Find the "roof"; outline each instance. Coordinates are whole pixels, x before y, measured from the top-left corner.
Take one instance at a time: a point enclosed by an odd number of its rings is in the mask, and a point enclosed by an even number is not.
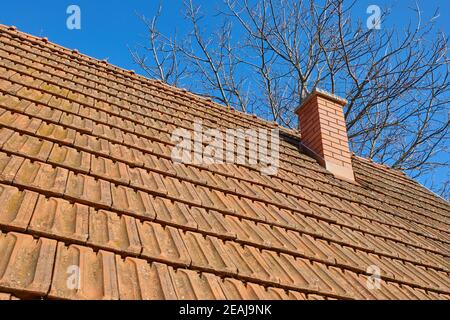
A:
[[[280,168],[275,176],[264,176],[254,167],[247,165],[189,165],[172,162],[170,133],[178,126],[192,130],[192,120],[201,118],[204,126],[223,128],[249,127],[275,128],[275,124],[216,104],[186,91],[135,74],[51,43],[47,39],[34,37],[5,26],[0,26],[0,236],[0,299],[31,298],[92,299],[450,299],[450,205],[402,173],[353,155],[352,162],[357,184],[337,179],[299,148],[300,137],[296,131],[281,128]],[[380,288],[369,289],[375,267],[380,269]]]

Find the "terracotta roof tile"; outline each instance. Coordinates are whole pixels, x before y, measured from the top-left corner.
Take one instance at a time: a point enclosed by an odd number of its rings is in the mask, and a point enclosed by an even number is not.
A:
[[[197,224],[194,219],[190,214],[185,204],[178,202],[172,201],[168,199],[159,197],[155,197],[151,201],[156,213],[156,220],[165,224],[181,225],[189,229],[197,229]]]
[[[51,277],[53,265],[53,259],[56,248],[56,241],[47,239],[42,239],[36,240],[30,235],[11,233],[5,234],[0,234],[0,248],[2,253],[0,256],[0,289],[17,291],[40,296],[46,296],[51,283]]]
[[[93,131],[93,122],[91,119],[87,119],[71,113],[64,112],[63,114],[62,112],[61,118],[59,121],[61,124],[67,127],[74,128],[78,131],[85,133],[91,134]]]
[[[129,187],[118,185],[111,184],[112,205],[111,208],[130,215],[136,216],[136,217],[148,220],[154,220],[156,217],[156,210],[154,207],[153,196],[145,192],[138,190],[133,189]]]
[[[89,152],[94,153],[100,154],[105,156],[109,156],[111,152],[110,145],[107,140],[101,138],[97,138],[91,135],[79,133],[77,132],[74,143],[76,147]]]
[[[34,233],[45,236],[58,238],[62,240],[85,243],[87,241],[89,234],[89,207],[86,206],[79,203],[70,203],[69,201],[59,198],[48,198],[44,195],[40,195],[35,207],[33,215],[29,224],[28,229]]]
[[[129,172],[128,167],[125,163],[121,162],[114,161],[108,158],[102,157],[92,157],[90,169],[90,173],[91,175],[126,185],[130,183],[130,176]]]
[[[24,161],[24,159],[13,155],[9,155],[3,152],[0,152],[0,178],[1,182],[11,183],[14,179],[19,169]]]
[[[3,144],[2,148],[7,152],[13,153],[29,157],[29,158],[37,160],[46,161],[53,147],[53,143],[46,140],[41,140],[35,137],[27,135],[22,135],[16,132]]]
[[[33,213],[34,207],[38,198],[38,194],[27,190],[22,191],[14,187],[0,184],[0,203],[2,203],[2,207],[0,210],[0,226],[10,230],[14,230],[25,231],[27,228],[30,220]]]
[[[264,245],[265,238],[258,231],[257,225],[254,221],[242,219],[238,217],[227,215],[225,219],[230,227],[231,231],[237,236],[235,237],[243,241]]]
[[[23,112],[29,115],[33,115],[42,119],[49,120],[47,121],[57,122],[60,120],[62,113],[60,110],[50,108],[44,105],[40,104],[31,103],[21,112]]]
[[[108,300],[119,298],[116,267],[114,254],[110,252],[102,251],[95,252],[91,249],[83,246],[75,245],[66,246],[62,243],[58,243],[52,283],[48,297],[64,299],[93,299],[97,300],[104,299]]]
[[[189,214],[195,221],[197,225],[197,228],[203,232],[211,234],[221,238],[229,239],[230,238],[235,238],[236,236],[229,225],[225,217],[222,213],[212,210],[207,210],[203,208],[193,207],[187,208]]]
[[[44,137],[50,140],[65,144],[70,144],[74,142],[75,138],[75,131],[72,129],[43,122],[37,130],[36,135]]]
[[[69,172],[67,169],[52,166],[48,164],[27,159],[22,164],[16,174],[13,182],[17,185],[33,189],[44,193],[59,196],[63,196]]]
[[[196,205],[201,205],[202,203],[196,191],[196,186],[192,183],[173,178],[169,177],[165,177],[163,181],[167,191],[167,195],[173,198]]]
[[[14,133],[14,131],[7,128],[0,128],[0,146],[4,146],[3,145]]]
[[[116,256],[116,261],[118,277],[118,283],[120,298],[122,300],[152,300],[156,299],[161,300],[173,300],[177,298],[167,266],[156,262],[150,264],[144,260],[132,258],[121,259],[119,256]]]
[[[198,233],[190,232],[185,233],[187,234],[183,234],[183,240],[187,248],[188,253],[192,260],[191,266],[208,271],[216,272],[222,274],[226,274],[235,275],[237,272],[237,268],[228,254],[223,242],[218,238],[210,236],[204,236]]]
[[[178,299],[185,300],[209,300],[226,299],[220,285],[219,278],[207,273],[197,273],[199,272],[183,269],[174,269],[169,266],[169,271]]]
[[[41,120],[34,118],[30,118],[21,114],[15,113],[8,111],[6,111],[0,115],[0,123],[5,126],[11,128],[15,128],[20,131],[28,133],[33,134],[37,131],[42,122]]]
[[[90,176],[82,174],[77,174],[71,171],[68,175],[67,184],[64,194],[65,197],[88,204],[104,208],[108,208],[112,205],[111,188],[111,183],[105,180],[96,179]]]
[[[254,247],[243,245],[233,242],[226,242],[226,248],[229,253],[229,256],[234,265],[236,266],[238,275],[241,277],[255,281],[260,281],[262,280],[274,284],[278,284],[279,280],[274,276],[273,271],[258,249]]]
[[[288,300],[292,299],[297,300],[306,300],[306,295],[293,291],[287,291],[279,288],[269,287],[265,288],[262,286],[253,283],[249,283],[245,284],[239,281],[233,280],[235,279],[225,278],[221,284],[222,289],[227,299],[236,300],[282,300]]]
[[[256,290],[252,290],[252,287],[246,285],[241,281],[235,279],[229,278],[225,278],[220,284],[226,298],[230,300],[255,300],[260,298],[261,294],[259,296],[258,293],[265,290],[259,286],[255,286],[258,288]]]
[[[162,262],[179,265],[187,267],[191,265],[191,258],[187,250],[179,230],[169,226],[162,226],[157,223],[145,222],[143,223],[138,223],[137,226],[139,232],[139,236],[142,242],[143,249],[142,256],[149,259]]]
[[[89,173],[91,166],[91,154],[84,151],[77,150],[77,149],[65,146],[54,144],[50,154],[47,161],[49,163],[56,166],[64,167],[70,170],[75,170],[84,173]]]
[[[218,105],[190,93],[140,76],[0,25],[0,203],[5,204],[0,211],[0,245],[0,297],[84,299],[450,299],[450,261],[450,205],[400,172],[358,157],[351,158],[357,184],[335,178],[300,149],[298,132],[281,127],[280,166],[276,176],[263,176],[255,165],[213,164],[209,165],[183,164],[173,161],[171,134],[176,127],[191,130],[193,120],[202,120],[204,128],[215,128],[224,133],[227,128],[274,128],[274,124]],[[381,268],[380,289],[368,290],[369,265]],[[78,288],[76,275],[79,270],[81,275]]]
[[[136,166],[143,166],[147,160],[148,156],[148,154],[144,157],[143,153],[140,150],[134,149],[129,148],[123,145],[117,144],[109,144],[110,151],[112,155],[117,158],[117,159],[127,163],[130,163]]]
[[[121,253],[126,253],[133,256],[137,256],[142,252],[141,242],[139,238],[138,231],[135,219],[129,216],[124,215],[120,216],[113,212],[102,210],[95,210],[91,208],[89,216],[89,235],[88,244],[107,250],[109,249]]]
[[[163,196],[169,193],[168,188],[164,182],[164,177],[157,173],[140,168],[132,168],[129,170],[130,180],[130,184],[132,187],[141,189],[150,193]]]

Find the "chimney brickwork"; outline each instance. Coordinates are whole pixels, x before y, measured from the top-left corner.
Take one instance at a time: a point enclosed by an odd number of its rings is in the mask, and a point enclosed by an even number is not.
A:
[[[303,102],[297,109],[296,112],[299,117],[299,124],[302,140],[302,144],[315,154],[316,158],[323,166],[337,177],[348,180],[354,181],[354,176],[352,168],[351,155],[349,148],[347,132],[343,108],[347,102],[346,100],[322,90],[315,89]]]

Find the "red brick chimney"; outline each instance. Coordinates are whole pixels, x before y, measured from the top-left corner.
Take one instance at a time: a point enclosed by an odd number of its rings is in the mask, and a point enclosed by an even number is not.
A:
[[[325,91],[316,88],[312,93],[307,96],[299,107],[295,111],[299,118],[299,125],[302,143],[306,151],[316,158],[322,166],[339,178],[354,181],[354,177],[351,160],[351,154],[349,149],[347,132],[343,108],[348,101]]]

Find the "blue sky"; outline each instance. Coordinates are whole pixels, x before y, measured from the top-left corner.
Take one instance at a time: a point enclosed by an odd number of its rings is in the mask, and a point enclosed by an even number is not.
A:
[[[107,59],[111,63],[126,69],[134,69],[137,73],[142,73],[134,63],[129,52],[129,48],[145,41],[145,27],[138,17],[137,13],[150,17],[154,15],[160,1],[128,0],[114,0],[104,1],[74,0],[70,1],[54,0],[30,1],[16,0],[14,1],[2,1],[0,8],[0,23],[8,25],[14,25],[20,30],[38,36],[46,37],[51,41],[72,49],[76,47],[80,52],[99,59]],[[369,15],[366,10],[369,5],[375,4],[381,7],[390,6],[391,13],[387,20],[383,22],[388,26],[395,26],[400,29],[406,27],[410,20],[414,18],[410,9],[415,4],[415,0],[358,0],[356,5],[353,9],[353,18],[365,21]],[[182,0],[164,0],[163,5],[163,11],[160,21],[160,28],[163,33],[170,34],[177,30],[182,34],[186,29],[186,23],[182,17]],[[450,35],[450,20],[447,15],[450,11],[450,0],[417,0],[424,17],[430,17],[438,7],[441,14],[437,21],[437,27]],[[81,10],[81,30],[69,30],[66,26],[66,21],[69,16],[66,12],[68,6],[73,4],[79,6]],[[216,0],[204,1],[198,0],[194,3],[202,5],[202,11],[209,13],[215,13],[224,0]],[[448,175],[448,170],[443,169],[442,175]]]
[[[160,1],[129,0],[125,1],[121,0],[97,1],[88,0],[56,1],[43,0],[39,1],[30,1],[16,0],[14,1],[2,1],[0,8],[0,23],[8,25],[14,25],[22,31],[35,35],[48,37],[52,41],[69,48],[76,48],[81,52],[99,59],[108,58],[109,62],[127,69],[138,69],[134,64],[129,53],[128,48],[144,41],[145,29],[141,21],[137,18],[136,12],[151,17],[154,13]],[[407,9],[415,3],[411,0],[358,0],[357,5],[354,9],[354,17],[365,21],[368,16],[365,9],[371,4],[376,4],[382,7],[389,5],[392,9],[392,13],[386,23],[401,27],[406,25],[411,17],[411,11]],[[160,25],[162,30],[170,33],[176,29],[182,33],[184,22],[181,16],[182,0],[167,0],[162,2],[164,7]],[[418,2],[425,15],[431,15],[436,7],[440,7],[441,15],[438,21],[438,26],[450,34],[450,19],[444,15],[450,11],[450,0],[419,0]],[[81,10],[81,30],[69,30],[66,26],[66,20],[68,16],[65,9],[72,4],[78,5]],[[206,11],[211,12],[220,7],[222,0],[212,0],[208,1],[196,1]]]

